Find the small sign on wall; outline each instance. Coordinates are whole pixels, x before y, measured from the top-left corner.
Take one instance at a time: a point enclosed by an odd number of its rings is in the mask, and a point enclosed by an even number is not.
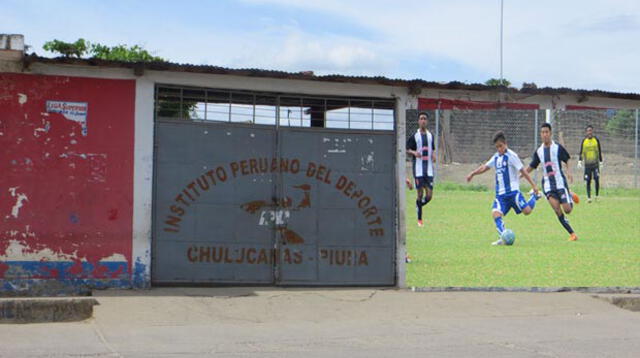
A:
[[[87,124],[88,102],[76,102],[54,101],[46,101],[46,111],[49,113],[57,113],[61,114],[68,120],[80,123],[82,130],[82,135],[85,136],[87,135]]]

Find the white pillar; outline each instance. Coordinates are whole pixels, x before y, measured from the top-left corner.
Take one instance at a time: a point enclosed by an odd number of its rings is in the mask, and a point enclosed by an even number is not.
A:
[[[154,136],[154,82],[143,77],[136,79],[136,85],[134,137],[134,167],[132,251],[132,283],[134,288],[146,288],[150,287],[152,223]]]

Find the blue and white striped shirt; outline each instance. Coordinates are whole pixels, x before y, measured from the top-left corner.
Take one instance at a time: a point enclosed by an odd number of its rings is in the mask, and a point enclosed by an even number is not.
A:
[[[501,155],[497,152],[487,161],[486,166],[495,169],[496,181],[496,196],[501,195],[508,194],[515,191],[519,191],[520,188],[519,183],[519,176],[518,172],[524,167],[518,155],[513,151],[508,148],[504,155]]]

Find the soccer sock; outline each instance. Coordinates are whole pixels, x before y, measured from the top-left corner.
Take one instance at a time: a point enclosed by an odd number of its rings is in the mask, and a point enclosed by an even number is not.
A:
[[[422,204],[423,206],[430,202],[431,201],[431,197],[425,196],[422,200]]]
[[[535,205],[537,201],[537,198],[535,194],[536,193],[532,194],[528,202],[527,203],[528,206],[531,207],[532,211],[535,207]]]
[[[500,216],[495,218],[494,219],[494,223],[495,221],[496,228],[499,234],[503,234],[502,233],[505,229],[503,221],[502,216]]]
[[[588,179],[586,183],[586,185],[587,197],[590,198],[591,196],[591,179]],[[598,191],[598,187],[597,180],[596,181],[596,192]]]
[[[558,219],[567,232],[571,234],[575,232],[573,230],[569,223],[568,219],[566,218],[564,214],[559,216],[558,215]]]
[[[417,215],[418,220],[422,220],[422,208],[423,204],[421,199],[417,199],[416,201]]]
[[[596,177],[595,180],[595,189],[596,197],[599,196],[599,178]]]

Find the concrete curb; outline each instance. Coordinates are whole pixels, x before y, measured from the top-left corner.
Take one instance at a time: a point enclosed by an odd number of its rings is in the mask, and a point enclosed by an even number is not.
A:
[[[57,322],[69,322],[85,320],[93,316],[93,305],[99,305],[98,301],[92,298],[72,299],[59,299],[51,298],[49,299],[0,299],[0,324],[5,323],[34,323]]]
[[[592,297],[605,301],[619,307],[620,308],[628,310],[634,312],[640,312],[640,296],[618,296],[608,295],[604,296],[600,295],[593,295]]]
[[[640,287],[412,287],[410,291],[419,292],[519,292],[542,293],[567,292],[577,292],[597,294],[640,294]]]

